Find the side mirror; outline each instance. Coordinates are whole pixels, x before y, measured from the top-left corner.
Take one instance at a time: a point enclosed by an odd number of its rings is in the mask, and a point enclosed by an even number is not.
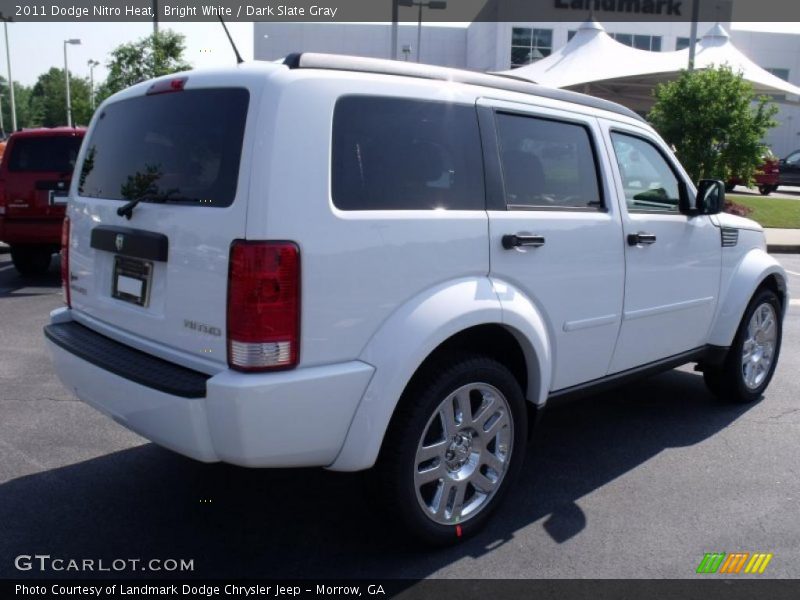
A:
[[[709,215],[718,214],[723,209],[725,198],[725,184],[718,180],[705,179],[698,182],[697,194],[695,202],[695,207],[696,214],[702,214]]]
[[[714,180],[702,180],[698,182],[697,194],[694,203],[691,203],[687,184],[679,182],[679,197],[678,208],[680,213],[690,216],[718,214],[722,209],[724,204],[725,186],[722,181]]]

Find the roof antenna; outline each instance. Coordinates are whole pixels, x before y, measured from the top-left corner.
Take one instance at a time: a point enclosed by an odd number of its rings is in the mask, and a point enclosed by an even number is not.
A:
[[[218,15],[219,20],[229,40],[237,59],[237,64],[240,64],[244,62],[235,44],[221,15]]]

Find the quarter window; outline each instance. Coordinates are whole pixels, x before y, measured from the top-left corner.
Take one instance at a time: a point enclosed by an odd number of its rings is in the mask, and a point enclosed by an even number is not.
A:
[[[677,212],[680,194],[679,181],[674,172],[659,150],[649,142],[634,136],[613,132],[611,137],[623,185],[627,205],[629,210]]]
[[[511,114],[498,113],[496,117],[506,202],[509,208],[537,207],[570,209],[587,208],[601,208],[602,201],[594,154],[589,133],[584,126],[571,123]]]
[[[438,209],[485,210],[485,201],[481,147],[475,107],[448,103],[363,96],[347,96],[338,100],[333,117],[332,194],[334,205],[341,210],[431,210]]]

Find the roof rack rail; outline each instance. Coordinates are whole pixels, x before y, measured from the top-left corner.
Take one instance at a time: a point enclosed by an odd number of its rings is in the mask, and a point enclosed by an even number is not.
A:
[[[350,71],[393,75],[454,82],[488,87],[538,96],[545,98],[569,102],[615,113],[639,120],[645,121],[642,117],[630,109],[613,102],[576,92],[543,86],[509,75],[493,74],[401,61],[333,54],[315,53],[293,53],[286,56],[282,63],[292,69],[317,69]]]

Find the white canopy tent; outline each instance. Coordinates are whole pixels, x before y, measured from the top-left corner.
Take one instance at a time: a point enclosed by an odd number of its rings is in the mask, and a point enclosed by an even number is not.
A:
[[[654,52],[632,48],[613,39],[598,22],[590,20],[583,23],[569,42],[549,56],[531,64],[501,73],[511,76],[558,88],[568,88],[618,102],[638,111],[648,111],[653,103],[652,90],[658,83],[676,79],[681,71],[688,67],[689,49],[667,52]],[[695,68],[701,69],[724,65],[730,66],[734,72],[741,72],[745,80],[750,82],[757,93],[774,94],[779,93],[800,96],[800,88],[789,83],[770,73],[751,61],[732,44],[729,35],[718,23],[699,40],[696,47]]]

